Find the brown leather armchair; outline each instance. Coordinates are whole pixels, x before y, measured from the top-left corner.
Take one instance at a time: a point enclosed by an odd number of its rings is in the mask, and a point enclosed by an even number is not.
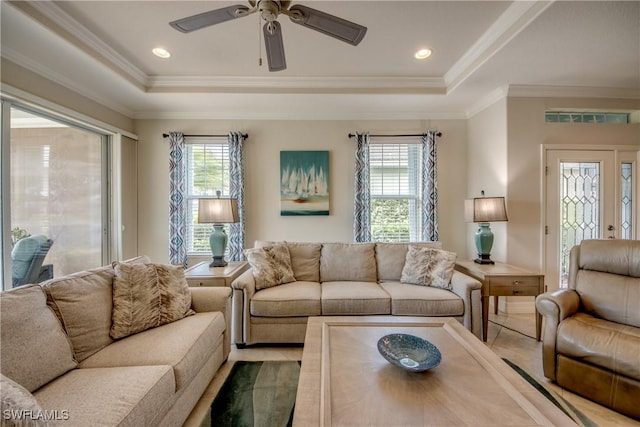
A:
[[[640,241],[610,240],[586,240],[571,249],[570,257],[568,289],[562,289],[540,295],[536,298],[536,307],[544,317],[545,323],[542,352],[544,374],[560,386],[635,419],[640,419]]]

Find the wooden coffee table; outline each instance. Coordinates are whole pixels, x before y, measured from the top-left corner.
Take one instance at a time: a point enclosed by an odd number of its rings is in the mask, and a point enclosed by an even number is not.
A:
[[[297,394],[293,424],[300,427],[313,426],[447,426],[560,425],[575,426],[574,422],[549,401],[457,321],[451,318],[360,316],[335,317],[311,317],[308,322]],[[388,363],[377,351],[377,341],[384,335],[398,332],[419,336],[435,344],[443,356],[439,366],[422,373],[410,373]]]

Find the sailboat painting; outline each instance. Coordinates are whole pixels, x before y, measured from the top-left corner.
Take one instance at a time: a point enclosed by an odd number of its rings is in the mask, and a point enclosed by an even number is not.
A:
[[[318,215],[329,215],[329,151],[280,151],[280,182],[281,204],[281,216]]]

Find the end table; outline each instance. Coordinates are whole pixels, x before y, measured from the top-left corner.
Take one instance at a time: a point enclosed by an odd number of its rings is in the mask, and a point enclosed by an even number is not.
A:
[[[535,296],[545,292],[544,279],[544,275],[528,271],[505,263],[497,262],[494,264],[478,264],[471,260],[460,260],[456,262],[455,269],[476,279],[482,283],[482,298],[483,340],[487,342],[487,337],[489,301],[490,295],[495,297],[496,314],[497,312],[497,296]],[[542,315],[536,310],[536,340],[540,340],[541,333]]]
[[[249,263],[246,261],[228,262],[228,265],[223,267],[209,267],[209,261],[203,261],[185,270],[185,274],[188,284],[193,287],[208,286],[225,286],[230,287],[232,282],[241,274],[249,268]]]

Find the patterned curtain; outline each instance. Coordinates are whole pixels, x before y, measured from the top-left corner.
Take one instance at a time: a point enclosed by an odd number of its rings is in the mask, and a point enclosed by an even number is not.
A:
[[[186,188],[185,165],[185,141],[184,134],[180,132],[170,132],[169,136],[170,150],[170,163],[169,167],[170,185],[169,214],[169,260],[171,264],[180,264],[186,267],[187,261],[186,234],[186,201],[185,196]]]
[[[437,208],[438,203],[437,180],[437,160],[436,131],[430,131],[422,135],[422,233],[422,241],[438,241],[438,217]]]
[[[355,168],[354,232],[354,242],[367,242],[371,241],[371,224],[370,201],[370,156],[369,152],[370,140],[370,136],[368,132],[366,133],[356,133]]]
[[[230,229],[228,244],[228,254],[227,259],[231,261],[240,261],[244,259],[245,221],[244,182],[243,153],[243,146],[244,138],[241,132],[230,132],[228,136],[230,167],[230,197],[237,199],[238,205],[239,222],[234,224],[230,224]]]

